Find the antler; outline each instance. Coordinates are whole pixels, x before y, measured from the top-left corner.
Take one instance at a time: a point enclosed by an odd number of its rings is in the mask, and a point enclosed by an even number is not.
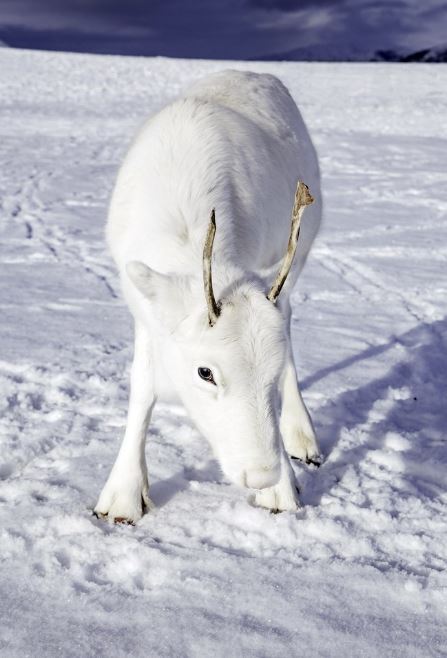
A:
[[[292,214],[292,218],[291,231],[288,244],[287,251],[275,281],[266,297],[273,303],[275,303],[281,291],[291,268],[294,256],[296,251],[298,238],[300,229],[300,224],[302,215],[306,206],[312,204],[314,200],[307,186],[302,182],[298,180]]]
[[[211,213],[210,221],[207,234],[203,252],[203,275],[205,294],[208,310],[209,325],[213,326],[216,322],[220,314],[220,310],[219,306],[216,302],[213,291],[212,279],[211,262],[214,237],[216,232],[215,211],[214,208]]]

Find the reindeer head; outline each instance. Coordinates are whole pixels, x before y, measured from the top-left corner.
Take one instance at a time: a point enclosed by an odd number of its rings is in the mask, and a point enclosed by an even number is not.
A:
[[[203,254],[203,273],[206,303],[185,310],[183,303],[185,289],[191,284],[177,277],[155,273],[141,263],[129,263],[127,269],[129,276],[143,295],[158,307],[170,305],[172,311],[164,309],[165,324],[169,325],[164,352],[164,361],[167,374],[193,420],[210,443],[226,476],[235,483],[258,489],[272,486],[278,482],[280,475],[280,440],[278,414],[279,382],[283,372],[288,349],[282,316],[275,304],[290,269],[296,249],[301,216],[305,206],[313,202],[305,184],[298,183],[292,217],[292,228],[286,255],[274,284],[266,296],[260,281],[255,279],[239,283],[217,302],[214,297],[211,266],[213,242],[216,230],[215,213],[212,212]]]

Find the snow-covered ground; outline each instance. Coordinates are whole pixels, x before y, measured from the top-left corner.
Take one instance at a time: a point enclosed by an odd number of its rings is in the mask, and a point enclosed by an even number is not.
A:
[[[0,341],[0,653],[1,657],[221,657],[443,656],[447,653],[446,395],[447,385],[447,69],[443,67],[367,64],[249,64],[252,69],[280,74],[300,105],[320,153],[326,203],[325,225],[294,295],[294,346],[306,401],[313,415],[327,461],[318,471],[294,464],[305,506],[304,513],[274,515],[251,506],[246,492],[224,482],[209,449],[180,408],[157,407],[147,447],[152,499],[158,506],[135,527],[110,526],[90,514],[116,453],[125,421],[131,340],[131,319],[121,300],[116,275],[102,237],[107,203],[118,165],[133,134],[144,118],[174,97],[185,84],[226,63],[112,58],[23,52],[4,49],[0,53],[1,336]]]

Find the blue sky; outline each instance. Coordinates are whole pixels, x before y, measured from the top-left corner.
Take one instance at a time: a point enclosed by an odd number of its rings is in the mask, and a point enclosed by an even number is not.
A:
[[[377,49],[391,49],[406,53],[447,42],[447,2],[439,0],[192,0],[2,0],[0,4],[0,39],[10,46],[61,50],[226,59],[304,58],[319,59],[369,58]]]

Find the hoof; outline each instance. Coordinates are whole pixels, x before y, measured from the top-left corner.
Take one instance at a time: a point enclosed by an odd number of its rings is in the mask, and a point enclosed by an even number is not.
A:
[[[116,517],[112,518],[107,514],[102,513],[92,509],[92,516],[100,520],[106,521],[110,521],[112,520],[114,524],[135,526],[135,521],[129,518],[125,517]]]
[[[114,524],[125,525],[135,526],[135,522],[131,519],[124,517],[115,517],[114,520]]]
[[[304,463],[307,465],[312,465],[318,468],[322,465],[323,461],[323,456],[321,455],[316,455],[310,458],[306,457],[304,460],[298,457],[294,456],[290,456],[290,458],[294,461],[301,462],[299,463]]]
[[[136,486],[128,486],[124,487],[122,481],[119,488],[112,478],[111,482],[107,482],[94,509],[93,513],[97,518],[106,520],[111,523],[126,525],[133,525],[141,519],[145,512],[150,510],[153,506],[149,498],[147,481],[144,481]]]

